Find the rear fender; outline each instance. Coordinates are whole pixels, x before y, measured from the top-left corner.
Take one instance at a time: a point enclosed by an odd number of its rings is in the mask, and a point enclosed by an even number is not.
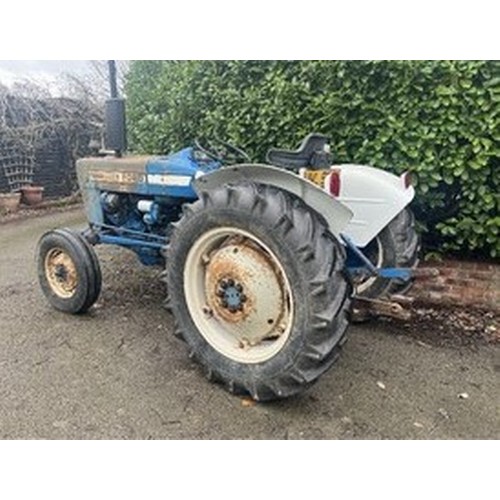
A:
[[[340,188],[339,195],[336,199],[351,210],[353,215],[344,232],[358,247],[363,248],[413,200],[415,194],[413,186],[405,187],[404,176],[399,177],[390,173],[373,167],[357,165],[338,165],[331,168],[340,172]]]
[[[214,189],[225,184],[233,184],[243,182],[251,182],[274,186],[294,194],[299,197],[309,206],[324,218],[328,225],[330,232],[340,239],[340,235],[348,225],[352,217],[352,211],[311,182],[283,169],[261,164],[243,164],[223,168],[197,178],[193,186],[199,196],[201,192]]]

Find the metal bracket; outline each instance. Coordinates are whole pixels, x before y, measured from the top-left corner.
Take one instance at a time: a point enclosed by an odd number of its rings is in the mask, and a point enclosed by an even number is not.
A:
[[[407,320],[411,318],[411,312],[403,307],[401,304],[396,301],[396,297],[392,297],[392,300],[372,299],[358,296],[354,296],[352,309],[353,321],[363,321],[375,317],[383,316],[390,317],[402,320]],[[405,302],[412,302],[407,297]]]

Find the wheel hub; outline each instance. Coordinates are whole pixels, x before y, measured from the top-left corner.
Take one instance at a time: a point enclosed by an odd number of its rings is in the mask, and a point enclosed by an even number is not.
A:
[[[238,282],[234,282],[234,280],[230,278],[231,279],[224,279],[220,280],[216,294],[219,299],[220,306],[228,310],[232,313],[234,313],[243,311],[244,305],[247,300],[244,290],[243,285]]]
[[[285,298],[279,271],[265,253],[256,245],[244,239],[244,241],[225,245],[213,252],[206,270],[206,289],[209,294],[207,298],[211,309],[219,320],[232,324],[236,336],[253,344],[260,342],[265,337],[278,334],[277,329],[284,314],[285,306]]]
[[[75,265],[72,259],[67,253],[60,249],[55,248],[48,253],[45,259],[45,271],[48,283],[55,293],[62,298],[68,298],[72,296],[77,286],[77,273]]]
[[[234,360],[251,363],[256,363],[268,359],[277,353],[288,337],[291,327],[293,316],[291,290],[281,267],[275,256],[253,236],[239,229],[217,228],[207,233],[196,242],[189,253],[185,269],[185,288],[191,313],[201,333],[212,346]]]
[[[64,265],[60,264],[59,264],[55,266],[54,276],[55,275],[59,282],[64,282],[67,280],[68,276],[68,271]]]

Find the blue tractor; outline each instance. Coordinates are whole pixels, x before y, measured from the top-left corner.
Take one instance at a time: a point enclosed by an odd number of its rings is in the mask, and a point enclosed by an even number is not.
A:
[[[175,319],[175,334],[186,342],[190,355],[203,366],[208,377],[223,384],[231,393],[246,394],[260,401],[293,396],[313,384],[335,362],[345,341],[354,303],[385,306],[389,297],[402,294],[409,285],[418,259],[418,240],[408,206],[414,194],[407,175],[398,177],[371,167],[355,165],[332,165],[326,138],[318,133],[307,136],[296,151],[270,150],[266,164],[254,164],[244,151],[221,140],[199,143],[168,156],[152,157],[123,156],[125,145],[123,101],[114,95],[108,103],[108,142],[114,154],[77,161],[77,175],[90,227],[82,233],[60,228],[43,234],[37,249],[39,283],[50,304],[60,311],[77,314],[85,313],[97,300],[101,289],[101,273],[93,245],[112,244],[133,250],[144,265],[163,267],[168,290],[165,303]],[[394,314],[399,305],[390,302]]]

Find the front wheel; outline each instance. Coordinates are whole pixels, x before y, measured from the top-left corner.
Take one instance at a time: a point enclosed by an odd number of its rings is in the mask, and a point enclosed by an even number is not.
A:
[[[44,295],[53,307],[63,312],[74,314],[86,312],[97,300],[101,289],[101,273],[98,260],[93,249],[85,239],[80,234],[68,229],[57,229],[44,234],[39,241],[37,251],[37,266],[39,282]]]
[[[256,400],[267,400],[292,396],[314,383],[335,361],[345,338],[351,290],[344,272],[344,249],[329,233],[320,217],[295,196],[275,188],[250,183],[232,186],[225,186],[203,194],[197,202],[189,206],[174,233],[167,260],[170,305],[176,321],[177,332],[188,344],[192,356],[204,366],[209,377],[223,383],[232,393],[249,394]]]

